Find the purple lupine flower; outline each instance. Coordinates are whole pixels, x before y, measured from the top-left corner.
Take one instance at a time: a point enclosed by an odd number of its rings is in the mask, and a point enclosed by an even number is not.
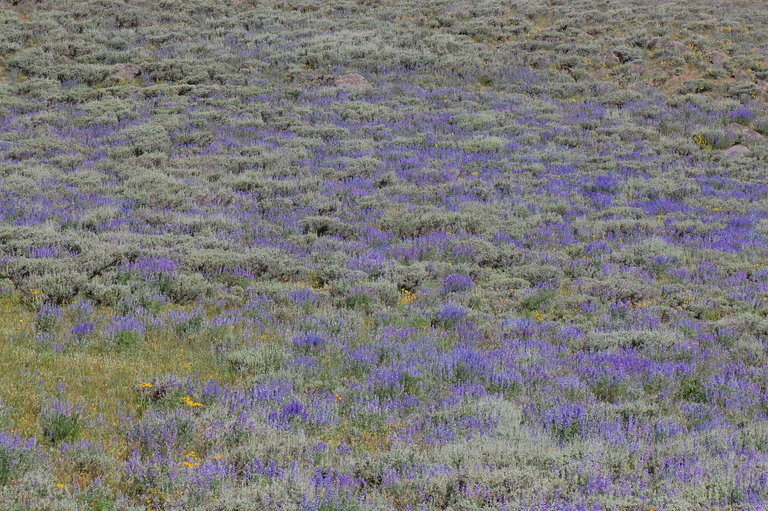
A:
[[[35,259],[44,258],[58,258],[60,253],[58,247],[54,246],[46,246],[33,249],[30,249],[29,253],[31,258],[37,258]]]
[[[123,346],[131,344],[141,339],[146,333],[146,327],[138,318],[130,316],[112,316],[102,332],[102,337],[115,345]]]
[[[44,304],[38,312],[36,320],[36,327],[39,332],[51,332],[54,328],[61,317],[62,313],[61,309],[55,305]]]
[[[297,304],[315,304],[319,301],[317,295],[310,287],[305,287],[294,290],[287,292],[287,297],[293,302]]]
[[[3,487],[22,475],[31,467],[38,456],[38,449],[34,438],[27,439],[4,430],[0,430],[0,487]]]
[[[756,115],[753,109],[748,106],[740,106],[740,107],[730,112],[728,116],[729,120],[732,122],[743,124],[748,124],[755,119]]]
[[[609,175],[600,175],[595,178],[592,182],[592,186],[594,190],[602,192],[610,193],[615,191],[618,185],[618,182],[615,176]]]
[[[568,403],[564,403],[553,407],[545,412],[543,417],[545,428],[562,441],[570,441],[579,438],[584,434],[586,423],[586,411],[582,406]]]
[[[152,257],[148,258],[142,258],[126,266],[129,271],[135,271],[142,275],[144,279],[170,278],[175,275],[179,265],[175,260],[162,257]]]
[[[66,313],[75,319],[82,320],[86,320],[92,317],[94,312],[93,305],[90,301],[86,300],[79,300],[71,305],[67,307]]]
[[[314,334],[310,333],[308,334],[304,334],[294,337],[293,343],[295,347],[305,349],[318,348],[324,346],[325,340],[321,336]]]
[[[303,404],[296,399],[292,399],[281,408],[280,416],[283,421],[288,421],[294,418],[298,418],[303,421],[307,419],[308,415]]]
[[[285,470],[277,464],[275,460],[272,459],[265,463],[260,459],[255,459],[246,465],[243,470],[243,480],[248,481],[257,475],[269,478],[280,478],[283,474]]]
[[[76,343],[80,344],[84,343],[87,337],[95,330],[95,326],[94,322],[90,321],[86,321],[77,323],[71,330],[71,334]]]
[[[471,276],[462,274],[451,274],[446,277],[443,282],[443,288],[444,292],[458,292],[471,290],[475,285]]]
[[[64,441],[74,440],[79,434],[83,424],[83,407],[57,397],[51,397],[41,407],[39,418],[42,427],[43,435],[48,441],[55,444]]]
[[[377,252],[369,252],[371,253],[360,254],[349,260],[347,266],[351,269],[360,270],[373,275],[378,275],[386,262],[386,257],[384,254]]]
[[[466,310],[460,305],[453,303],[447,303],[438,310],[436,317],[439,324],[446,327],[456,326],[466,318]]]

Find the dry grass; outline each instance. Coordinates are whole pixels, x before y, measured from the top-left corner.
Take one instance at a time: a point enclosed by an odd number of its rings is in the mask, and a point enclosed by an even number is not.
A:
[[[36,348],[33,338],[33,315],[18,304],[16,298],[5,295],[0,304],[0,398],[15,410],[16,431],[20,434],[33,436],[40,432],[37,421],[40,402],[45,395],[55,393],[59,384],[63,385],[64,394],[85,406],[88,418],[103,424],[84,433],[83,438],[105,440],[114,445],[122,430],[120,415],[135,412],[139,403],[135,388],[139,382],[167,374],[191,375],[203,380],[214,378],[220,381],[227,381],[229,376],[224,367],[211,356],[209,346],[203,343],[180,344],[169,335],[150,335],[142,346],[126,352],[86,350],[58,352]]]

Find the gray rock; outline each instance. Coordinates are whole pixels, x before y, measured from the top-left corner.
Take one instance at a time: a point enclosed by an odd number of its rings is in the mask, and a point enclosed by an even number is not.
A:
[[[709,57],[709,62],[712,64],[721,65],[725,63],[728,59],[728,55],[723,52],[716,51],[710,54]]]
[[[291,76],[292,81],[298,80],[305,83],[309,86],[315,86],[319,85],[325,87],[330,87],[344,89],[362,89],[371,87],[370,83],[366,78],[361,75],[356,73],[352,73],[340,75],[323,75],[315,73],[299,73]]]
[[[734,157],[743,156],[747,155],[751,153],[750,149],[743,145],[737,144],[725,150],[723,154],[728,157]]]
[[[726,125],[726,131],[731,134],[737,137],[742,141],[767,141],[768,137],[767,137],[748,127],[737,123],[730,123]]]
[[[674,54],[679,55],[688,55],[691,51],[689,46],[679,41],[671,40],[664,40],[660,42],[659,46],[664,49]]]
[[[130,63],[121,63],[114,65],[112,73],[112,77],[119,80],[132,80],[141,74],[141,69],[138,65]]]
[[[636,75],[643,75],[646,71],[646,66],[642,63],[638,62],[634,62],[629,64],[628,69],[631,74]]]
[[[290,81],[299,83],[308,88],[323,87],[345,89],[362,89],[371,87],[371,83],[363,76],[357,73],[352,73],[339,75],[323,74],[310,71],[299,71],[288,75]]]
[[[360,74],[353,73],[335,76],[331,80],[331,85],[339,88],[346,89],[367,88],[371,86],[370,82]]]

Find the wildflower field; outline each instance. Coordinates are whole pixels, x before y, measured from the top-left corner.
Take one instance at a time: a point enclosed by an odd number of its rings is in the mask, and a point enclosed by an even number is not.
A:
[[[186,511],[585,510],[648,511],[763,510],[768,504],[768,3],[758,0],[35,0],[0,0],[0,511]]]

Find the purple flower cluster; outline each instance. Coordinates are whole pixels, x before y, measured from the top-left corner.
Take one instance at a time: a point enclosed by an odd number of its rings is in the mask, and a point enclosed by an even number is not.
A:
[[[23,475],[33,464],[39,456],[38,449],[34,438],[25,439],[20,436],[12,434],[4,430],[0,430],[0,486],[4,487],[10,484],[17,478]]]
[[[88,336],[94,332],[95,328],[95,323],[91,321],[87,321],[83,322],[80,322],[76,324],[71,328],[70,333],[72,337],[75,342],[80,344],[85,343]]]
[[[468,275],[458,274],[450,274],[443,281],[443,289],[445,293],[468,291],[472,289],[474,285],[472,277]]]
[[[320,348],[325,344],[325,340],[321,336],[316,334],[309,333],[296,336],[293,341],[293,345],[298,348],[303,349],[309,349]]]
[[[101,333],[103,338],[117,345],[128,345],[141,339],[146,333],[146,328],[143,322],[138,318],[131,316],[114,316],[109,318],[109,321]]]
[[[171,259],[162,257],[145,257],[123,265],[121,269],[128,272],[135,272],[146,280],[170,279],[175,275],[179,266],[177,262]]]

